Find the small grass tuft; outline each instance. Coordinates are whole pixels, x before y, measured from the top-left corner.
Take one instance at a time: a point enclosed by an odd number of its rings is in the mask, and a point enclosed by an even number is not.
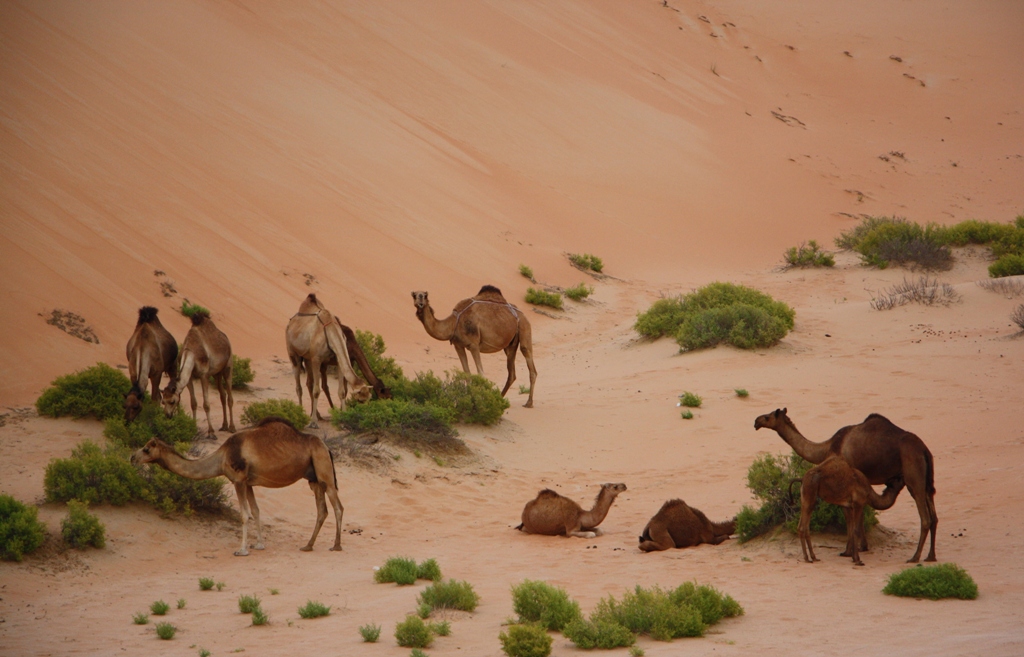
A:
[[[392,557],[387,560],[384,565],[374,572],[374,580],[378,583],[395,583],[399,585],[410,585],[414,584],[417,578],[417,567],[416,563],[413,559],[404,557]]]
[[[630,657],[644,657],[645,653],[643,649],[638,646],[630,646],[629,653]]]
[[[234,390],[242,390],[247,389],[249,383],[254,380],[255,374],[251,366],[251,358],[242,358],[233,353],[232,358],[232,376],[231,385]]]
[[[371,643],[376,643],[379,639],[382,627],[372,623],[359,627],[359,632],[362,637],[364,642]]]
[[[579,603],[570,599],[566,591],[542,581],[526,580],[512,587],[513,610],[518,616],[518,623],[523,624],[538,623],[548,630],[561,631],[568,623],[581,617]]]
[[[199,585],[199,589],[202,591],[209,591],[214,587],[215,583],[213,578],[202,577],[198,579]]]
[[[807,244],[802,244],[798,247],[792,247],[785,252],[784,259],[787,267],[791,268],[796,267],[804,268],[811,267],[834,267],[835,263],[833,255],[822,250],[815,240],[810,240]]]
[[[240,613],[249,614],[260,608],[260,599],[254,595],[243,595],[238,598],[238,605]]]
[[[433,640],[433,634],[425,622],[419,617],[415,615],[408,615],[404,620],[396,624],[395,635],[396,640],[399,646],[406,647],[425,648],[430,646]]]
[[[693,419],[694,415],[691,410],[686,410],[681,413],[681,418],[684,419],[688,420]]]
[[[503,652],[509,657],[548,657],[551,653],[553,640],[541,624],[513,624],[507,630],[499,634],[499,639],[502,645]]]
[[[269,618],[268,616],[261,607],[257,607],[252,613],[252,625],[256,626],[260,626],[265,625],[269,623]]]
[[[564,293],[566,297],[578,302],[585,300],[589,296],[595,292],[594,287],[588,286],[581,282],[576,286],[566,289]]]
[[[304,606],[298,608],[299,616],[305,619],[310,619],[329,615],[331,607],[323,605],[322,603],[309,600]]]
[[[410,657],[429,657],[429,655],[418,648],[414,648],[410,653]]]
[[[468,582],[449,579],[448,582],[436,581],[421,592],[418,598],[419,603],[429,607],[431,611],[438,609],[453,609],[471,612],[475,610],[479,602],[479,596]]]
[[[568,258],[574,266],[585,271],[589,270],[594,272],[601,273],[603,269],[603,263],[602,259],[591,254],[583,253],[585,254],[569,254]]]
[[[191,318],[193,316],[199,313],[204,313],[208,316],[210,315],[210,311],[206,308],[198,304],[192,304],[187,298],[182,301],[179,311],[183,316]]]
[[[133,623],[139,625],[149,624],[149,615],[144,612],[138,612],[133,615]]]
[[[179,598],[177,601],[177,609],[185,609],[187,604],[187,600],[183,598]]]
[[[156,625],[156,632],[159,638],[163,640],[169,640],[173,638],[177,629],[174,625],[166,622],[163,622]]]
[[[449,636],[451,633],[451,625],[448,620],[427,624],[430,631],[437,636]]]
[[[199,657],[210,657],[212,653],[208,650],[204,648],[200,648],[198,652]]]
[[[150,605],[150,610],[152,614],[160,616],[165,615],[170,608],[169,604],[162,600],[158,600]]]
[[[965,570],[952,562],[930,566],[918,565],[892,574],[883,590],[884,594],[908,597],[935,599],[954,598],[968,600],[976,599],[978,595],[978,586]]]
[[[535,282],[533,270],[528,266],[524,264],[519,264],[519,273],[524,277],[528,279],[532,282]]]
[[[531,287],[528,287],[525,298],[526,301],[534,305],[546,306],[561,310],[563,307],[562,295],[556,292],[549,292]]]
[[[735,392],[737,396],[741,398],[745,398],[749,397],[749,392],[745,389],[739,388],[741,389],[735,389]]]
[[[679,395],[680,403],[683,407],[694,408],[699,408],[702,404],[702,399],[699,395],[687,391]]]
[[[218,582],[217,581],[216,586],[218,592],[223,590],[225,588],[226,584],[223,582]]]
[[[423,579],[436,582],[441,580],[442,576],[440,568],[436,560],[432,558],[420,563],[417,567],[417,579]]]

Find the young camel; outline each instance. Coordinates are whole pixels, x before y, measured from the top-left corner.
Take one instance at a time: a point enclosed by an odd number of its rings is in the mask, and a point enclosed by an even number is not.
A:
[[[412,291],[417,317],[423,324],[428,334],[435,339],[448,341],[454,346],[465,372],[470,373],[466,350],[471,351],[478,375],[484,376],[480,354],[503,350],[506,354],[508,377],[502,392],[503,397],[516,379],[515,369],[516,349],[520,350],[526,360],[530,376],[530,387],[528,401],[523,405],[530,409],[533,405],[533,393],[537,374],[533,359],[531,326],[525,314],[504,299],[499,289],[490,285],[484,285],[476,296],[458,302],[449,317],[439,320],[435,316],[426,291]]]
[[[717,545],[728,539],[735,530],[735,519],[719,523],[713,523],[699,510],[691,507],[680,499],[674,499],[666,502],[645,527],[639,539],[639,549],[646,552],[689,547],[704,543]]]
[[[217,386],[222,405],[223,421],[220,430],[234,432],[232,380],[232,350],[227,336],[214,325],[207,312],[201,311],[191,315],[192,325],[181,348],[177,376],[162,392],[162,405],[167,417],[172,417],[180,403],[182,385],[186,386],[190,392],[192,416],[196,418],[197,403],[194,387],[196,379],[200,382],[203,398],[203,407],[207,420],[209,437],[215,435],[210,417],[209,390],[209,378],[213,378]]]
[[[866,503],[879,511],[891,508],[904,485],[903,477],[896,476],[889,482],[881,495],[875,493],[866,476],[838,455],[832,455],[823,462],[808,471],[802,479],[795,479],[789,485],[801,480],[801,514],[798,526],[798,533],[804,558],[808,562],[817,561],[810,540],[810,519],[819,497],[825,501],[843,507],[847,531],[847,550],[855,565],[864,565],[859,556],[859,545],[863,537],[863,510]]]
[[[167,373],[171,381],[175,380],[178,349],[177,341],[163,326],[157,317],[158,311],[155,307],[145,306],[139,309],[137,325],[126,346],[126,350],[131,388],[125,398],[125,423],[130,423],[138,416],[142,409],[146,380],[150,383],[152,400],[159,399],[160,385],[163,374]]]
[[[576,502],[550,489],[541,490],[536,497],[525,505],[522,515],[522,522],[515,529],[532,534],[573,536],[583,538],[593,538],[603,533],[597,527],[605,518],[616,497],[627,489],[625,483],[606,483],[601,485],[601,489],[592,508],[586,512]]]
[[[787,409],[783,408],[755,418],[755,429],[768,428],[775,430],[793,449],[796,453],[811,463],[820,464],[831,454],[839,454],[855,468],[863,473],[872,485],[881,485],[898,476],[902,476],[909,491],[916,503],[921,523],[920,539],[916,551],[908,563],[919,562],[926,538],[931,534],[930,549],[925,561],[936,562],[935,549],[937,518],[935,506],[934,466],[932,455],[919,437],[898,427],[880,414],[871,414],[862,423],[841,428],[829,440],[819,443],[811,442],[801,435],[787,415]],[[868,549],[862,526],[860,550]],[[846,551],[841,556],[852,556]]]
[[[212,454],[197,460],[187,459],[177,454],[171,446],[155,437],[132,455],[132,464],[155,463],[176,474],[190,479],[203,480],[223,475],[234,485],[242,518],[242,544],[235,556],[248,556],[248,520],[255,519],[257,539],[254,549],[264,550],[259,511],[253,491],[254,486],[278,488],[287,486],[303,478],[307,479],[316,499],[317,519],[311,538],[301,551],[311,551],[322,525],[328,514],[325,495],[331,500],[336,520],[336,533],[333,551],[341,550],[340,540],[343,511],[337,492],[337,481],[332,454],[319,437],[299,432],[285,419],[269,416],[257,424],[232,435]]]

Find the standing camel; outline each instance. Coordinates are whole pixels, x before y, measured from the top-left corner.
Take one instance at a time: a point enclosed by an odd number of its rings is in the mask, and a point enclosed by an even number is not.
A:
[[[597,527],[605,518],[616,497],[627,489],[625,483],[604,483],[601,488],[590,511],[584,511],[578,503],[550,489],[541,490],[535,498],[526,504],[522,513],[522,523],[515,528],[531,534],[574,536],[582,538],[594,538],[602,533]]]
[[[219,391],[223,413],[223,423],[219,430],[234,432],[232,380],[232,352],[230,343],[226,335],[216,327],[206,311],[199,311],[191,316],[192,326],[186,336],[181,349],[176,380],[172,380],[162,393],[162,404],[167,417],[172,417],[180,402],[182,387],[186,385],[190,393],[192,415],[195,420],[197,404],[194,388],[195,379],[200,382],[203,398],[203,406],[208,425],[208,436],[215,435],[210,417],[209,390],[209,381],[212,376]]]
[[[728,539],[731,534],[735,532],[735,518],[726,522],[712,523],[703,512],[688,505],[681,499],[674,499],[666,502],[645,527],[639,539],[639,549],[646,552],[689,547],[704,543],[717,545]]]
[[[439,340],[448,340],[454,346],[465,372],[470,373],[466,350],[471,352],[479,375],[484,376],[480,354],[504,351],[507,358],[508,377],[502,392],[503,397],[516,379],[515,369],[516,349],[520,348],[527,363],[530,375],[529,397],[524,406],[530,409],[533,405],[534,386],[537,374],[533,359],[531,326],[524,313],[505,300],[498,288],[485,284],[476,296],[458,302],[449,317],[439,320],[435,316],[426,291],[412,291],[417,316],[430,336]]]
[[[151,397],[155,400],[159,399],[160,385],[163,374],[167,373],[171,381],[175,380],[178,349],[177,341],[163,326],[157,317],[158,311],[155,307],[145,306],[139,309],[137,325],[126,346],[126,350],[131,388],[125,398],[125,423],[131,423],[141,412],[145,391],[145,381],[149,381],[151,389]]]
[[[855,565],[864,565],[859,556],[859,545],[863,539],[863,509],[866,504],[878,510],[891,508],[904,485],[902,477],[898,476],[889,481],[881,496],[875,493],[864,474],[850,465],[845,459],[833,453],[821,463],[807,471],[802,479],[795,479],[790,484],[790,492],[794,483],[801,480],[801,514],[798,526],[798,533],[804,558],[808,562],[817,561],[810,540],[810,519],[819,497],[825,501],[842,507],[847,530],[847,553],[842,556],[850,556]]]
[[[371,389],[356,376],[350,362],[347,342],[340,323],[311,292],[300,305],[299,311],[290,319],[286,328],[286,347],[293,369],[297,395],[301,406],[302,399],[301,373],[305,368],[311,397],[310,427],[317,428],[319,420],[324,419],[318,411],[318,402],[322,381],[328,364],[335,361],[338,366],[338,381],[339,403],[342,410],[346,410],[346,400],[351,397],[361,402],[370,399]]]
[[[819,443],[811,442],[801,435],[783,408],[755,418],[754,429],[767,428],[775,430],[793,449],[796,453],[811,463],[820,464],[831,454],[839,454],[852,466],[863,473],[872,485],[884,484],[897,477],[902,477],[917,506],[921,522],[921,532],[916,552],[908,563],[919,562],[926,538],[931,534],[930,551],[925,561],[936,561],[935,548],[937,517],[934,501],[934,468],[932,455],[921,439],[914,434],[901,429],[880,414],[870,414],[862,423],[841,428],[829,440]],[[859,529],[860,550],[868,549],[862,525]],[[851,556],[848,549],[842,556]]]
[[[317,521],[308,544],[299,549],[310,552],[328,513],[324,494],[331,500],[336,520],[336,537],[332,551],[341,550],[340,540],[343,509],[338,496],[336,474],[332,455],[322,440],[316,436],[299,432],[286,420],[276,417],[267,417],[254,426],[232,435],[212,454],[197,460],[183,458],[167,443],[154,438],[132,455],[132,464],[155,463],[176,474],[193,480],[204,480],[223,475],[234,485],[241,513],[242,527],[242,544],[235,556],[248,556],[248,521],[255,519],[257,539],[254,549],[264,550],[259,511],[253,491],[254,486],[281,488],[305,478],[314,494],[317,508]]]
[[[335,318],[344,334],[350,361],[354,367],[358,365],[363,377],[376,394],[378,399],[393,399],[392,391],[373,372],[365,353],[359,343],[353,330]],[[330,407],[334,409],[334,403],[329,390],[327,375],[327,368],[332,365],[337,366],[338,362],[331,352],[331,360],[321,363],[321,388],[327,399]],[[307,371],[307,388],[312,396],[313,382],[311,373]]]

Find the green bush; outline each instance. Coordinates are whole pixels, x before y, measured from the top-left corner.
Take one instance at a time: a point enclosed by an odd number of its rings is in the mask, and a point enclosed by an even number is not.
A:
[[[479,596],[468,582],[449,579],[447,582],[439,581],[435,582],[423,590],[418,597],[419,604],[432,610],[439,609],[453,609],[471,612],[475,610],[479,602]]]
[[[380,634],[382,629],[380,625],[372,624],[373,623],[365,625],[359,627],[359,632],[362,637],[364,642],[372,643],[376,643],[379,639]]]
[[[582,301],[595,292],[594,287],[588,286],[581,282],[580,284],[571,288],[565,290],[565,296],[575,301]]]
[[[392,557],[387,560],[384,565],[374,572],[374,580],[378,583],[396,583],[400,585],[411,585],[416,582],[418,572],[416,563],[413,559],[402,557]]]
[[[739,616],[744,614],[743,608],[731,596],[723,594],[713,587],[706,585],[697,585],[691,582],[686,582],[668,594],[670,599],[676,605],[687,604],[698,611],[704,624],[708,626],[714,625],[723,618]]]
[[[393,358],[385,356],[386,346],[382,336],[369,332],[355,329],[356,341],[362,349],[373,372],[384,385],[392,389],[397,385],[406,380],[402,369]]]
[[[243,595],[238,598],[239,613],[250,614],[261,607],[260,599],[254,595]]]
[[[512,587],[513,610],[518,616],[518,622],[522,624],[538,623],[547,630],[560,631],[572,621],[582,617],[578,602],[570,599],[566,591],[541,581],[524,580],[523,582]]]
[[[509,408],[510,402],[501,395],[501,391],[489,380],[481,376],[459,371],[449,373],[443,387],[443,397],[435,402],[453,409],[456,423],[477,424],[488,426],[495,424],[500,420],[505,410]]]
[[[28,506],[9,495],[0,494],[0,559],[8,561],[21,561],[24,555],[32,553],[42,545],[46,537],[46,527],[37,519],[38,509],[34,506]]]
[[[309,424],[310,418],[305,412],[302,406],[291,400],[279,398],[249,403],[245,408],[240,418],[243,426],[254,426],[267,417],[276,416],[288,420],[294,426],[301,429]]]
[[[55,379],[36,401],[36,409],[40,415],[51,417],[71,416],[77,418],[91,416],[100,420],[124,414],[124,398],[132,386],[127,376],[118,370],[103,363],[98,364],[72,374],[62,376]]]
[[[712,347],[722,343],[727,343],[742,349],[774,346],[787,334],[790,328],[784,319],[772,315],[763,309],[745,304],[735,304],[725,308],[710,309],[687,319],[676,334],[676,340],[683,352]]]
[[[590,270],[599,273],[603,271],[603,263],[601,258],[590,254],[585,253],[583,254],[569,254],[568,257],[571,263],[578,268],[585,270]]]
[[[128,451],[125,447],[110,446],[104,450],[92,442],[84,441],[74,448],[69,459],[52,459],[47,466],[44,477],[44,488],[48,502],[66,502],[75,499],[92,504],[105,503],[121,506],[132,500],[147,499],[147,487],[135,469],[128,461]]]
[[[242,358],[234,354],[232,356],[232,379],[231,384],[233,389],[237,390],[247,388],[248,384],[254,380],[255,374],[251,367],[251,358]]]
[[[507,632],[499,633],[499,639],[502,645],[503,652],[510,657],[548,657],[551,653],[553,639],[545,630],[543,626],[536,624],[517,624],[509,626]]]
[[[835,264],[834,257],[829,253],[822,250],[815,240],[811,240],[806,244],[802,244],[798,247],[792,247],[785,252],[784,260],[788,267],[799,267],[803,268],[812,267],[833,267]]]
[[[70,499],[68,503],[68,516],[63,519],[61,525],[62,536],[65,542],[72,547],[79,549],[83,549],[90,546],[102,549],[105,545],[105,528],[98,518],[88,512],[88,503]]]
[[[301,618],[310,619],[329,615],[331,607],[323,605],[322,603],[309,600],[304,606],[298,608],[298,612]]]
[[[256,626],[260,626],[265,625],[269,623],[269,618],[265,611],[261,607],[257,607],[252,613],[252,625]]]
[[[199,579],[199,587],[201,591],[210,591],[214,587],[215,581],[211,578],[204,577]]]
[[[167,418],[159,404],[148,400],[134,421],[126,425],[122,415],[106,418],[103,435],[109,440],[115,441],[132,448],[140,448],[155,436],[170,444],[193,442],[198,430],[196,421],[179,406],[172,418]]]
[[[158,600],[150,605],[150,610],[154,615],[158,615],[160,616],[165,615],[170,608],[169,604],[162,600]]]
[[[952,254],[946,243],[946,236],[942,228],[933,223],[923,227],[904,218],[880,217],[867,217],[859,225],[836,238],[836,245],[840,248],[853,250],[860,255],[865,264],[885,268],[892,262],[903,265],[910,264],[927,269],[948,269],[952,264]]]
[[[549,292],[531,287],[528,287],[525,298],[526,302],[536,305],[546,306],[561,310],[563,307],[562,295],[556,292]]]
[[[694,415],[693,414],[690,410],[686,410],[681,413],[681,418],[686,420],[693,419]]]
[[[524,277],[532,281],[534,280],[534,274],[532,268],[524,264],[519,264],[519,273]]]
[[[997,278],[1008,276],[1024,275],[1024,255],[1017,255],[1011,254],[1003,256],[989,266],[988,269],[990,277]]]
[[[399,646],[406,647],[425,648],[430,646],[434,638],[432,633],[424,621],[416,615],[408,615],[404,621],[396,624],[395,635],[396,640]]]
[[[390,400],[376,400],[364,404],[350,405],[345,412],[338,409],[331,409],[332,421],[337,427],[359,432],[381,431],[405,435],[423,432],[449,437],[454,436],[454,432],[451,426],[454,420],[454,411],[434,404],[424,404],[396,399]]]
[[[428,627],[433,634],[437,636],[449,636],[451,632],[451,625],[449,621],[439,621],[441,622],[429,623]]]
[[[436,582],[441,580],[442,576],[440,568],[435,559],[431,558],[421,563],[417,566],[416,573],[417,579],[423,579]]]
[[[952,562],[931,566],[925,566],[921,564],[891,575],[882,592],[888,595],[931,599],[954,598],[972,600],[978,597],[978,587],[966,571]]]
[[[568,624],[563,631],[564,636],[574,643],[579,648],[587,650],[596,648],[607,649],[630,646],[636,642],[636,635],[627,628],[618,623],[604,620],[596,620],[577,619]]]
[[[701,613],[689,604],[675,602],[668,594],[656,586],[651,589],[636,586],[633,592],[625,592],[621,601],[617,601],[613,595],[601,600],[591,616],[591,621],[600,622],[616,623],[636,634],[647,634],[656,640],[669,641],[674,638],[702,636],[707,626],[702,619]]]
[[[138,612],[133,615],[133,623],[139,625],[148,624],[149,620],[149,615],[143,612]]]
[[[973,220],[967,220],[951,226],[938,227],[937,235],[944,244],[955,246],[965,246],[970,244],[983,245],[988,245],[1012,236],[1017,228],[1012,224],[1003,224]]]
[[[176,632],[176,627],[169,623],[164,622],[156,625],[156,631],[159,638],[165,640],[169,640],[173,638]]]
[[[182,315],[190,318],[194,315],[200,313],[204,313],[208,316],[210,315],[210,311],[206,308],[197,304],[192,304],[187,298],[183,300],[179,310]]]
[[[702,404],[702,398],[697,394],[687,391],[679,396],[680,404],[685,407],[692,408],[699,408]]]

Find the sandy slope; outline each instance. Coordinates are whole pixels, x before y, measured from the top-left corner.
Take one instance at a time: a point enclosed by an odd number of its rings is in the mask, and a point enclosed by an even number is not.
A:
[[[372,568],[395,554],[438,559],[446,575],[472,582],[484,602],[428,651],[433,655],[498,655],[501,623],[512,614],[508,587],[528,576],[564,586],[586,609],[634,584],[672,586],[691,579],[716,585],[744,604],[746,616],[725,622],[706,639],[667,644],[641,640],[646,654],[856,654],[1021,654],[1024,574],[1015,553],[1022,537],[1022,345],[1007,317],[1020,302],[979,288],[987,263],[981,251],[958,252],[958,265],[940,276],[963,296],[952,306],[871,311],[868,301],[907,273],[864,269],[846,254],[832,271],[778,271],[782,250],[811,238],[826,244],[865,214],[901,214],[917,221],[1010,220],[1024,208],[1024,62],[1013,55],[1024,11],[1018,3],[911,2],[821,8],[812,2],[485,3],[315,6],[245,3],[10,2],[0,5],[0,321],[6,345],[0,356],[0,491],[40,502],[44,464],[102,431],[95,422],[38,419],[27,408],[53,377],[101,361],[121,365],[137,307],[152,303],[179,340],[188,325],[174,310],[184,297],[209,307],[240,355],[253,357],[258,379],[236,403],[294,394],[283,346],[283,326],[307,291],[315,290],[346,323],[381,334],[406,372],[455,368],[454,350],[428,337],[413,316],[410,290],[427,288],[439,313],[490,282],[523,307],[519,263],[531,265],[541,283],[568,286],[586,279],[597,291],[555,317],[531,311],[539,376],[534,410],[514,404],[498,427],[461,431],[475,456],[439,465],[405,452],[384,471],[340,461],[345,552],[299,553],[314,520],[311,495],[304,486],[258,493],[269,526],[268,549],[243,560],[230,557],[239,535],[233,523],[161,519],[146,508],[96,508],[108,529],[108,549],[83,553],[46,552],[19,565],[0,563],[0,653],[9,654],[181,653],[189,646],[269,655],[324,648],[339,654],[408,654],[392,641],[393,623],[414,609],[417,590],[372,584]],[[983,593],[974,603],[896,600],[878,592],[914,549],[919,523],[908,494],[888,512],[861,569],[822,547],[820,564],[801,564],[792,538],[652,554],[636,551],[636,535],[665,499],[680,496],[717,520],[748,502],[745,469],[760,450],[783,451],[777,435],[753,431],[753,417],[781,406],[815,440],[878,411],[922,437],[935,454],[940,558],[967,567]],[[797,327],[777,348],[752,353],[723,348],[680,356],[671,341],[638,342],[631,322],[653,299],[724,279],[760,288],[797,309]],[[603,480],[628,483],[595,541],[550,539],[513,532],[523,504],[546,485],[586,503]],[[129,620],[157,598],[189,601],[169,617],[181,630],[169,644]],[[101,343],[85,343],[42,322],[54,308],[82,315]],[[253,629],[234,601],[247,592],[261,595],[273,624]],[[597,253],[611,277],[592,280],[566,264],[565,252]],[[311,597],[335,606],[328,619],[301,621],[294,610]],[[674,400],[685,389],[706,400],[691,421],[681,421]],[[362,646],[356,629],[372,621],[385,626],[381,645]],[[43,504],[39,515],[56,532],[64,508]],[[226,582],[222,593],[199,593],[202,575]],[[500,357],[484,360],[491,379],[503,380]],[[555,655],[576,651],[558,636]]]

